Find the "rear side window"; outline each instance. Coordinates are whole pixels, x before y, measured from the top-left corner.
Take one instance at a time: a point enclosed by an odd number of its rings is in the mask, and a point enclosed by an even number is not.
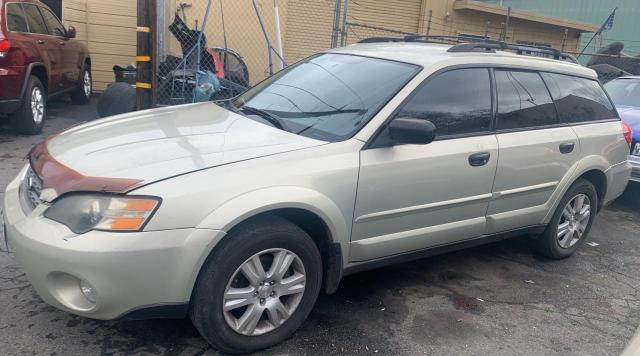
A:
[[[495,70],[495,77],[498,97],[497,118],[497,130],[510,129],[515,129],[540,126],[553,125],[558,123],[558,119],[555,107],[548,90],[539,74],[534,72],[526,72]]]
[[[41,6],[40,10],[48,28],[48,33],[55,36],[66,37],[66,31],[64,27],[53,13],[47,9]]]
[[[28,4],[22,4],[25,13],[29,28],[29,32],[33,33],[42,34],[48,34],[48,32],[44,21],[37,6]]]
[[[472,68],[447,71],[429,79],[423,86],[419,87],[411,98],[402,107],[396,117],[408,117],[429,120],[436,126],[436,137],[452,135],[458,135],[490,131],[491,113],[491,92],[489,70],[484,68]]]
[[[6,8],[7,14],[6,12],[7,26],[9,31],[22,32],[28,32],[27,22],[26,21],[22,9],[20,5],[15,3],[9,3]]]
[[[588,79],[559,74],[547,73],[543,73],[542,75],[548,87],[555,102],[561,123],[577,123],[611,119],[619,117],[618,116],[613,106],[597,81]]]

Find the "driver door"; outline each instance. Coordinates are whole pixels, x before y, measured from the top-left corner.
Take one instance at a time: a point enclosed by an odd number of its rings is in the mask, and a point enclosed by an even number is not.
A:
[[[467,68],[447,71],[430,77],[402,104],[394,118],[407,117],[429,120],[436,126],[436,140],[425,145],[408,144],[365,149],[361,153],[361,164],[354,217],[350,254],[351,262],[368,260],[451,243],[480,236],[485,232],[486,213],[497,167],[498,142],[491,130],[493,111],[489,70],[485,68]]]
[[[70,40],[67,36],[67,31],[55,15],[46,7],[40,5],[40,11],[45,22],[51,39],[57,47],[59,51],[61,60],[60,63],[62,72],[61,77],[63,89],[67,89],[72,88],[78,85],[80,75],[78,62],[79,64],[80,49],[75,42]]]

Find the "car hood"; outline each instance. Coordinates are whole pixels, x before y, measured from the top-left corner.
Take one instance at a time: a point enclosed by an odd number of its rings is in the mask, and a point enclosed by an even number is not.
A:
[[[43,188],[54,188],[56,195],[75,190],[126,191],[138,186],[185,173],[235,162],[326,144],[325,142],[289,133],[236,114],[211,103],[201,103],[156,109],[120,115],[74,127],[34,147],[29,157],[33,168],[43,181]]]
[[[622,106],[616,106],[617,110],[620,116],[631,128],[634,141],[640,141],[640,107]]]

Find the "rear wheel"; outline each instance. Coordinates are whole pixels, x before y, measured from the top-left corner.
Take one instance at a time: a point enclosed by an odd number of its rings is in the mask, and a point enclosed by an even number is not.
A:
[[[21,107],[12,115],[11,119],[13,127],[21,134],[32,135],[37,134],[41,132],[46,118],[46,111],[47,107],[46,94],[44,87],[39,79],[34,76],[30,76],[29,80],[28,80],[24,98]]]
[[[92,92],[92,78],[91,73],[89,68],[84,68],[82,73],[81,80],[78,86],[70,94],[72,101],[77,104],[87,104],[90,100]]]
[[[264,216],[248,222],[229,234],[208,259],[201,271],[195,288],[190,310],[191,319],[204,338],[214,347],[224,352],[243,353],[261,350],[283,341],[299,328],[312,309],[320,289],[322,277],[322,263],[319,252],[314,242],[303,230],[286,220],[276,216]]]
[[[571,256],[585,239],[590,229],[596,214],[597,204],[597,193],[592,183],[584,179],[580,179],[571,186],[559,204],[550,223],[543,234],[534,241],[534,246],[539,253],[549,258],[556,259],[561,259]]]

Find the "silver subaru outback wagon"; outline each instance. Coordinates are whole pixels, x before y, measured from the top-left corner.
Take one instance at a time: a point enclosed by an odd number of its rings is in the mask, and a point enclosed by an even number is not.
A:
[[[248,352],[269,347],[289,337],[307,318],[321,289],[330,294],[337,289],[341,277],[356,272],[516,235],[531,234],[534,248],[554,260],[571,256],[584,240],[599,210],[622,193],[631,174],[627,158],[630,136],[592,70],[565,61],[525,56],[475,45],[447,45],[399,41],[359,44],[318,54],[279,72],[227,104],[201,103],[124,114],[74,127],[32,148],[27,165],[8,186],[4,198],[4,219],[9,243],[37,293],[51,305],[74,314],[99,319],[190,316],[203,337],[217,349],[228,352]]]

